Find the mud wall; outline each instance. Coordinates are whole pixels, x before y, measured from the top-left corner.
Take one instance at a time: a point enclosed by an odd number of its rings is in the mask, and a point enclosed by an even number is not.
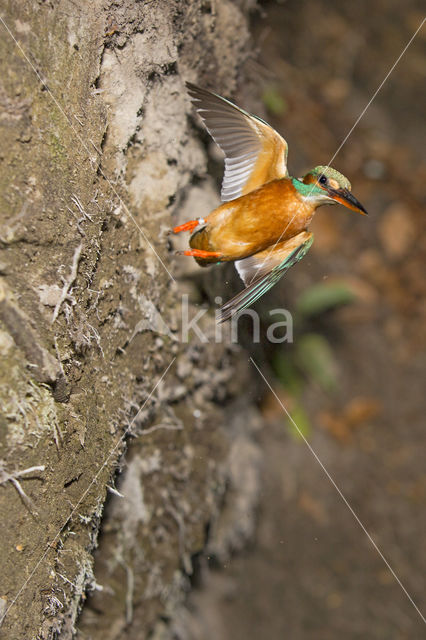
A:
[[[214,318],[209,312],[202,321],[208,341],[181,342],[182,293],[189,293],[189,315],[197,313],[200,297],[188,265],[179,266],[166,232],[172,224],[187,217],[193,206],[212,207],[217,203],[216,187],[209,181],[199,183],[206,173],[207,154],[193,120],[183,81],[189,80],[230,93],[248,49],[247,4],[226,1],[92,2],[39,2],[3,3],[0,46],[1,162],[0,301],[1,412],[0,439],[0,554],[2,638],[72,638],[81,609],[80,637],[143,638],[160,632],[164,635],[190,584],[195,555],[202,554],[213,535],[218,555],[240,544],[251,531],[260,456],[252,437],[257,425],[255,410],[237,398],[249,383],[245,356],[237,346],[214,342]],[[100,546],[93,564],[101,526]],[[252,471],[235,473],[241,466]]]

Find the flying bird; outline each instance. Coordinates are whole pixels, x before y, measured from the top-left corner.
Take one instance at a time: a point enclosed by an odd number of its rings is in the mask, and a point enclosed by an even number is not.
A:
[[[194,257],[200,266],[232,261],[245,285],[244,289],[219,309],[218,322],[224,322],[253,303],[277,283],[290,267],[303,258],[312,244],[313,236],[308,227],[317,208],[322,205],[338,203],[363,215],[368,212],[352,194],[349,180],[330,166],[317,166],[301,178],[290,177],[287,168],[288,144],[273,128],[260,118],[250,114],[217,94],[187,82],[188,92],[209,133],[225,154],[225,169],[221,192],[222,204],[205,217],[192,220],[174,228],[175,234],[185,231],[192,232],[189,241],[190,249],[177,253]]]

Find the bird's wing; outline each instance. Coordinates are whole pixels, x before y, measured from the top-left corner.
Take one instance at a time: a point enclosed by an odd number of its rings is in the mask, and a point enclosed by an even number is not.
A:
[[[288,146],[286,142],[276,131],[260,118],[251,115],[224,98],[187,82],[186,86],[198,112],[211,136],[225,154],[225,171],[222,185],[221,196],[223,201],[232,200],[253,190],[274,179],[286,177],[288,173],[287,168],[287,158]]]
[[[224,322],[256,301],[281,279],[288,269],[305,256],[313,241],[313,234],[305,231],[290,239],[235,263],[238,272],[246,285],[246,288],[226,303],[219,309],[218,322]]]

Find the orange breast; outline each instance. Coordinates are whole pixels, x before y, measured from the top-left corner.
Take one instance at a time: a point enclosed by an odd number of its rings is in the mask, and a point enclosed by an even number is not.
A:
[[[222,205],[213,211],[206,219],[207,225],[204,231],[194,235],[190,242],[192,247],[213,251],[220,251],[225,255],[224,260],[234,260],[249,256],[266,248],[280,239],[285,240],[292,237],[307,227],[314,213],[314,206],[304,203],[289,178],[282,178],[268,183],[246,195]]]

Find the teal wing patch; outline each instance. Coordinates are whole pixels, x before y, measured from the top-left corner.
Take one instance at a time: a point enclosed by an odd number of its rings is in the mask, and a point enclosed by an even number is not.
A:
[[[259,275],[254,277],[246,288],[222,306],[218,311],[217,322],[222,323],[231,318],[236,314],[251,305],[273,287],[291,267],[303,258],[313,243],[313,233],[305,234],[308,238],[288,254],[282,262],[276,265],[270,270],[266,274],[261,272]]]

